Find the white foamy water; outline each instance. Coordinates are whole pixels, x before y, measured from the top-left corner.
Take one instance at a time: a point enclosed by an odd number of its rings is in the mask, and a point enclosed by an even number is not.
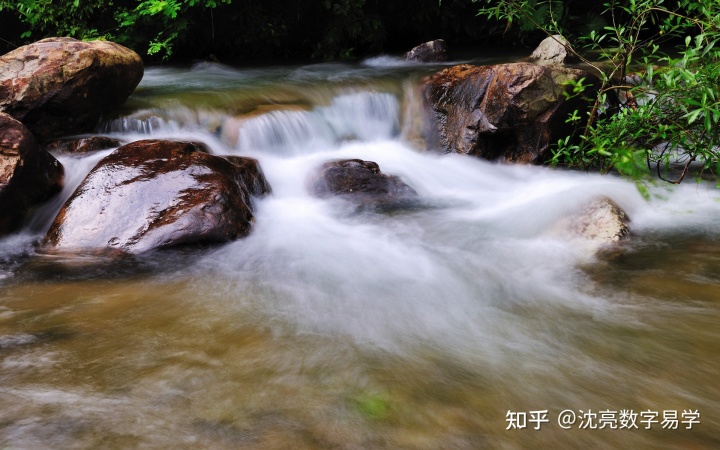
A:
[[[534,167],[499,165],[459,156],[440,156],[418,152],[398,140],[346,143],[331,151],[311,153],[289,159],[257,154],[274,189],[273,197],[257,203],[257,226],[250,237],[223,247],[206,258],[204,264],[233,281],[219,290],[215,285],[207,295],[243,300],[246,287],[259,285],[268,292],[257,305],[271,314],[279,314],[304,332],[349,335],[357,342],[397,350],[398,345],[429,341],[447,351],[474,355],[474,359],[502,358],[502,347],[518,344],[530,353],[538,351],[526,331],[505,321],[508,310],[516,306],[569,308],[594,315],[600,320],[623,320],[621,304],[588,294],[586,277],[577,266],[595,261],[594,247],[568,237],[551,233],[552,226],[598,196],[607,195],[624,208],[638,229],[658,228],[657,209],[643,200],[633,185],[617,178],[562,172]],[[313,199],[304,188],[312,170],[329,159],[356,158],[376,161],[384,172],[398,175],[419,193],[423,207],[389,216],[371,213],[359,214],[343,203]],[[714,190],[692,194],[697,205],[718,201]],[[672,227],[694,227],[699,219],[691,215],[672,219]],[[677,212],[677,206],[666,206],[665,215]],[[518,332],[509,340],[508,329]],[[687,196],[689,191],[672,195]],[[718,218],[718,211],[707,214]]]

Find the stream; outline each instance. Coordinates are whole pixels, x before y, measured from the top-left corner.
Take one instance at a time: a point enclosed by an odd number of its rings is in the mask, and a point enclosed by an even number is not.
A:
[[[616,177],[540,167],[504,165],[459,155],[441,155],[419,147],[412,127],[419,114],[414,87],[419,78],[443,67],[404,63],[388,56],[358,62],[283,67],[239,68],[202,62],[191,67],[151,67],[120,113],[99,123],[98,134],[130,141],[153,137],[205,142],[213,154],[257,157],[274,192],[255,203],[255,226],[248,237],[222,245],[161,251],[119,261],[105,261],[99,255],[50,255],[38,246],[58,210],[96,163],[114,149],[84,155],[56,154],[66,169],[66,187],[60,195],[36,210],[21,232],[0,239],[0,449],[71,448],[425,449],[530,448],[720,448],[720,192],[713,183],[651,186],[647,202],[632,182]],[[308,174],[326,160],[356,158],[377,162],[384,173],[398,175],[420,195],[421,203],[407,209],[365,210],[307,194]],[[612,198],[629,215],[632,237],[618,252],[597,254],[591,245],[558,232],[556,223],[601,194]],[[576,417],[574,424],[558,423],[570,410]]]

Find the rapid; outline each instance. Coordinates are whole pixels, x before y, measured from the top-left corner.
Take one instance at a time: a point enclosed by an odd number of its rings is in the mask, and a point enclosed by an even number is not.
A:
[[[67,173],[63,193],[36,210],[20,233],[0,239],[0,448],[458,448],[717,448],[720,444],[720,361],[720,193],[714,184],[651,185],[649,201],[642,197],[631,180],[543,167],[499,164],[459,155],[441,155],[418,146],[412,123],[419,116],[413,85],[436,68],[383,57],[357,63],[255,68],[200,63],[189,68],[151,67],[119,115],[100,122],[97,133],[127,141],[154,137],[205,142],[213,154],[258,158],[274,193],[255,202],[255,226],[248,237],[223,245],[162,251],[110,262],[96,255],[50,255],[38,245],[60,208],[91,169],[113,149],[85,155],[57,154]],[[370,210],[311,196],[306,187],[309,174],[326,160],[349,158],[376,161],[384,173],[399,175],[422,199],[408,208]],[[609,196],[629,214],[632,237],[616,254],[598,254],[590,244],[559,232],[556,224],[597,196]],[[638,428],[581,429],[581,414],[657,411],[660,419],[648,429],[637,419]],[[549,422],[512,430],[509,413],[546,411]],[[579,418],[568,430],[559,425],[558,415],[572,409]],[[678,429],[662,426],[663,411],[678,411]],[[684,411],[698,411],[700,419],[690,430],[682,421]]]

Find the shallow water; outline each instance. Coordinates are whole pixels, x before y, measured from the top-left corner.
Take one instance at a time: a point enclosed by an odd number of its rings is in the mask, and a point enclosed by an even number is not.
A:
[[[630,182],[611,177],[538,168],[498,165],[470,158],[425,152],[403,137],[414,112],[410,100],[413,80],[435,69],[379,58],[357,65],[339,64],[242,70],[210,64],[188,69],[150,68],[121,117],[107,119],[98,129],[129,141],[150,136],[204,141],[213,153],[258,157],[274,194],[256,203],[256,224],[249,237],[222,246],[168,251],[113,262],[93,254],[73,256],[46,254],[35,247],[59,208],[94,165],[111,150],[83,157],[58,155],[69,174],[65,191],[35,213],[22,233],[0,240],[0,448],[459,448],[715,448],[719,446],[720,259],[718,191],[711,185],[656,186],[648,203]],[[307,195],[307,174],[326,160],[358,157],[377,162],[383,172],[398,175],[419,193],[422,201],[408,208],[369,212]],[[619,253],[598,257],[590,244],[558,233],[556,223],[598,195],[611,196],[631,217],[632,240]],[[636,429],[581,429],[580,415],[591,412],[618,419],[622,410],[659,412],[659,422],[646,429],[639,416]],[[548,422],[510,430],[507,412],[548,411]],[[680,421],[697,409],[701,423],[663,430],[662,414],[677,411]],[[556,422],[563,410],[575,410],[579,420],[566,431]],[[236,135],[227,132],[229,118],[247,113]]]

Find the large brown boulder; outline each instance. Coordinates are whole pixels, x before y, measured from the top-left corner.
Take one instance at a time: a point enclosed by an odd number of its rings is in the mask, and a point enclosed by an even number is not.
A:
[[[262,195],[270,191],[259,166],[254,160],[239,158],[228,159],[206,153],[206,148],[199,143],[156,140],[143,140],[122,146],[100,161],[85,179],[59,212],[46,237],[47,244],[57,250],[72,251],[95,249],[114,249],[135,253],[178,245],[227,241],[244,236],[250,231],[253,220],[251,194]]]
[[[41,140],[57,136],[92,130],[101,115],[111,111],[126,100],[143,77],[143,62],[135,52],[112,42],[102,41],[83,42],[70,38],[49,38],[19,48],[0,57],[0,111],[6,112],[22,122]]]
[[[587,101],[577,96],[567,101],[563,93],[573,88],[565,82],[590,76],[584,71],[522,63],[513,63],[488,66],[458,65],[446,69],[430,77],[426,82],[425,97],[432,111],[425,131],[429,149],[473,155],[488,159],[527,163],[542,163],[550,157],[549,145],[571,132],[565,122],[571,110],[586,108]]]
[[[26,127],[21,123],[7,114],[0,113],[0,235],[16,230],[31,207],[53,196],[61,190],[64,178],[63,167],[54,157],[45,151],[39,150],[35,139]]]
[[[322,198],[337,196],[359,203],[394,201],[417,196],[416,192],[395,175],[388,175],[381,172],[377,163],[358,159],[349,159],[347,160],[329,161],[322,165],[316,172],[312,174],[309,183],[310,190],[313,195]]]

